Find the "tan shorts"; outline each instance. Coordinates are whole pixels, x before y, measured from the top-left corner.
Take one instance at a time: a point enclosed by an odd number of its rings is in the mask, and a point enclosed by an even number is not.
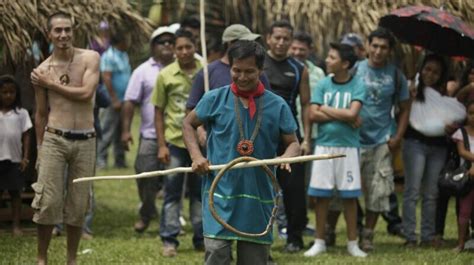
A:
[[[96,149],[96,139],[92,138],[85,140],[69,140],[55,134],[45,132],[43,142],[41,147],[38,151],[38,161],[37,165],[38,175],[38,181],[31,186],[35,192],[35,196],[31,205],[35,212],[33,217],[33,221],[39,224],[50,225],[62,223],[74,226],[82,227],[89,202],[90,190],[90,182],[72,183],[73,180],[79,178],[93,176],[95,171]]]
[[[365,208],[373,212],[384,212],[389,211],[389,196],[394,190],[393,170],[392,163],[392,156],[387,144],[383,144],[378,146],[370,148],[361,148],[361,171],[363,192],[365,200]]]

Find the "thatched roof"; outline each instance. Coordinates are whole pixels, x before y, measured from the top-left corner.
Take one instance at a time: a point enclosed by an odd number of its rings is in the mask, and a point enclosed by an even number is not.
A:
[[[212,14],[213,6],[218,6],[220,11],[214,19],[219,19],[227,25],[234,23],[240,23],[248,26],[257,33],[264,34],[267,28],[274,20],[283,19],[288,19],[297,30],[303,30],[310,33],[315,41],[316,52],[321,56],[325,54],[330,42],[338,40],[344,33],[353,32],[366,36],[377,27],[380,18],[397,8],[409,5],[424,5],[436,7],[442,7],[469,24],[474,25],[474,1],[458,0],[283,0],[279,1],[261,0],[206,0],[207,12]],[[165,0],[164,4],[170,17],[179,17],[197,11],[195,0],[181,1]],[[419,53],[410,45],[401,45],[399,54],[403,55],[403,61],[407,72],[412,73]]]
[[[0,51],[3,51],[3,59],[9,58],[16,63],[22,62],[27,54],[27,50],[31,47],[34,34],[39,32],[46,38],[46,22],[49,15],[58,11],[62,11],[68,13],[73,17],[76,26],[75,37],[76,44],[80,47],[84,47],[88,40],[97,33],[100,21],[107,21],[111,27],[112,30],[117,29],[127,30],[131,35],[133,43],[146,43],[152,31],[149,21],[140,16],[125,0],[17,0],[15,1],[0,1],[0,13],[3,17],[0,21],[0,46],[4,46]]]

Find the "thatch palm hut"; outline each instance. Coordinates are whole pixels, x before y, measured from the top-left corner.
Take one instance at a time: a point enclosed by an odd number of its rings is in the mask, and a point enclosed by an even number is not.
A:
[[[75,23],[75,46],[85,48],[88,42],[98,31],[98,26],[101,21],[107,21],[112,30],[118,29],[125,30],[130,33],[135,50],[142,49],[141,44],[147,43],[149,37],[153,29],[149,20],[142,17],[124,0],[37,0],[19,0],[15,1],[1,1],[0,6],[0,13],[2,17],[0,23],[0,61],[3,65],[0,69],[0,74],[5,73],[14,74],[22,85],[22,94],[26,109],[33,110],[33,93],[29,80],[29,74],[34,66],[30,50],[32,46],[34,35],[37,42],[44,44],[41,48],[46,58],[48,52],[47,43],[46,21],[49,15],[58,11],[63,11],[71,15]]]
[[[437,7],[441,7],[462,19],[469,24],[474,25],[474,1],[458,0],[388,0],[384,1],[376,0],[285,0],[278,1],[261,0],[206,0],[207,9],[206,13],[207,25],[224,27],[233,23],[239,23],[247,25],[254,31],[260,33],[265,33],[267,27],[272,21],[284,18],[289,20],[297,29],[309,32],[314,37],[316,50],[319,56],[324,56],[330,41],[335,41],[348,32],[356,32],[366,37],[377,25],[380,18],[397,8],[409,5],[423,5]],[[198,13],[198,0],[177,1],[171,0],[164,0],[163,3],[157,3],[163,6],[162,17],[162,22],[175,21],[183,16]],[[406,45],[398,46],[399,51],[397,54],[402,57],[405,70],[410,76],[414,71],[418,53],[413,47]]]

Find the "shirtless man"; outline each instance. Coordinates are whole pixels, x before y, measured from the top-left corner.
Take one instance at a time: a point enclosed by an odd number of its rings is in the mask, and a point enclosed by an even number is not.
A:
[[[47,264],[47,252],[51,237],[54,224],[65,222],[67,226],[67,264],[76,264],[76,255],[82,231],[82,227],[88,204],[90,183],[72,184],[73,179],[94,175],[96,149],[93,112],[95,91],[99,78],[99,63],[100,57],[97,52],[73,47],[73,23],[71,17],[67,14],[59,12],[48,17],[48,35],[54,47],[53,54],[31,73],[31,81],[35,88],[36,106],[35,122],[38,147],[38,181],[32,185],[35,192],[35,197],[31,205],[35,211],[33,219],[38,225],[38,251],[37,260],[38,264]],[[67,184],[64,183],[64,171],[67,165]]]

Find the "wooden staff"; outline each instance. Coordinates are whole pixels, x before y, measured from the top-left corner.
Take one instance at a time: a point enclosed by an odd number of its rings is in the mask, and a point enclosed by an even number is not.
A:
[[[207,58],[207,51],[205,31],[205,5],[204,0],[200,0],[200,34],[201,46],[201,50],[203,57],[202,65],[203,67],[204,84],[205,92],[209,92],[209,80]]]
[[[312,155],[283,158],[265,159],[261,160],[242,163],[235,166],[232,168],[245,168],[261,166],[266,165],[272,165],[287,164],[304,162],[318,160],[322,160],[338,158],[345,157],[345,155],[337,154],[332,155]],[[73,183],[88,181],[105,180],[117,180],[132,179],[147,178],[178,173],[188,173],[193,172],[192,167],[178,167],[176,168],[150,172],[146,172],[138,174],[132,175],[110,176],[100,176],[88,177],[80,178],[73,180]],[[212,171],[220,170],[226,167],[226,165],[212,165],[208,168]]]

